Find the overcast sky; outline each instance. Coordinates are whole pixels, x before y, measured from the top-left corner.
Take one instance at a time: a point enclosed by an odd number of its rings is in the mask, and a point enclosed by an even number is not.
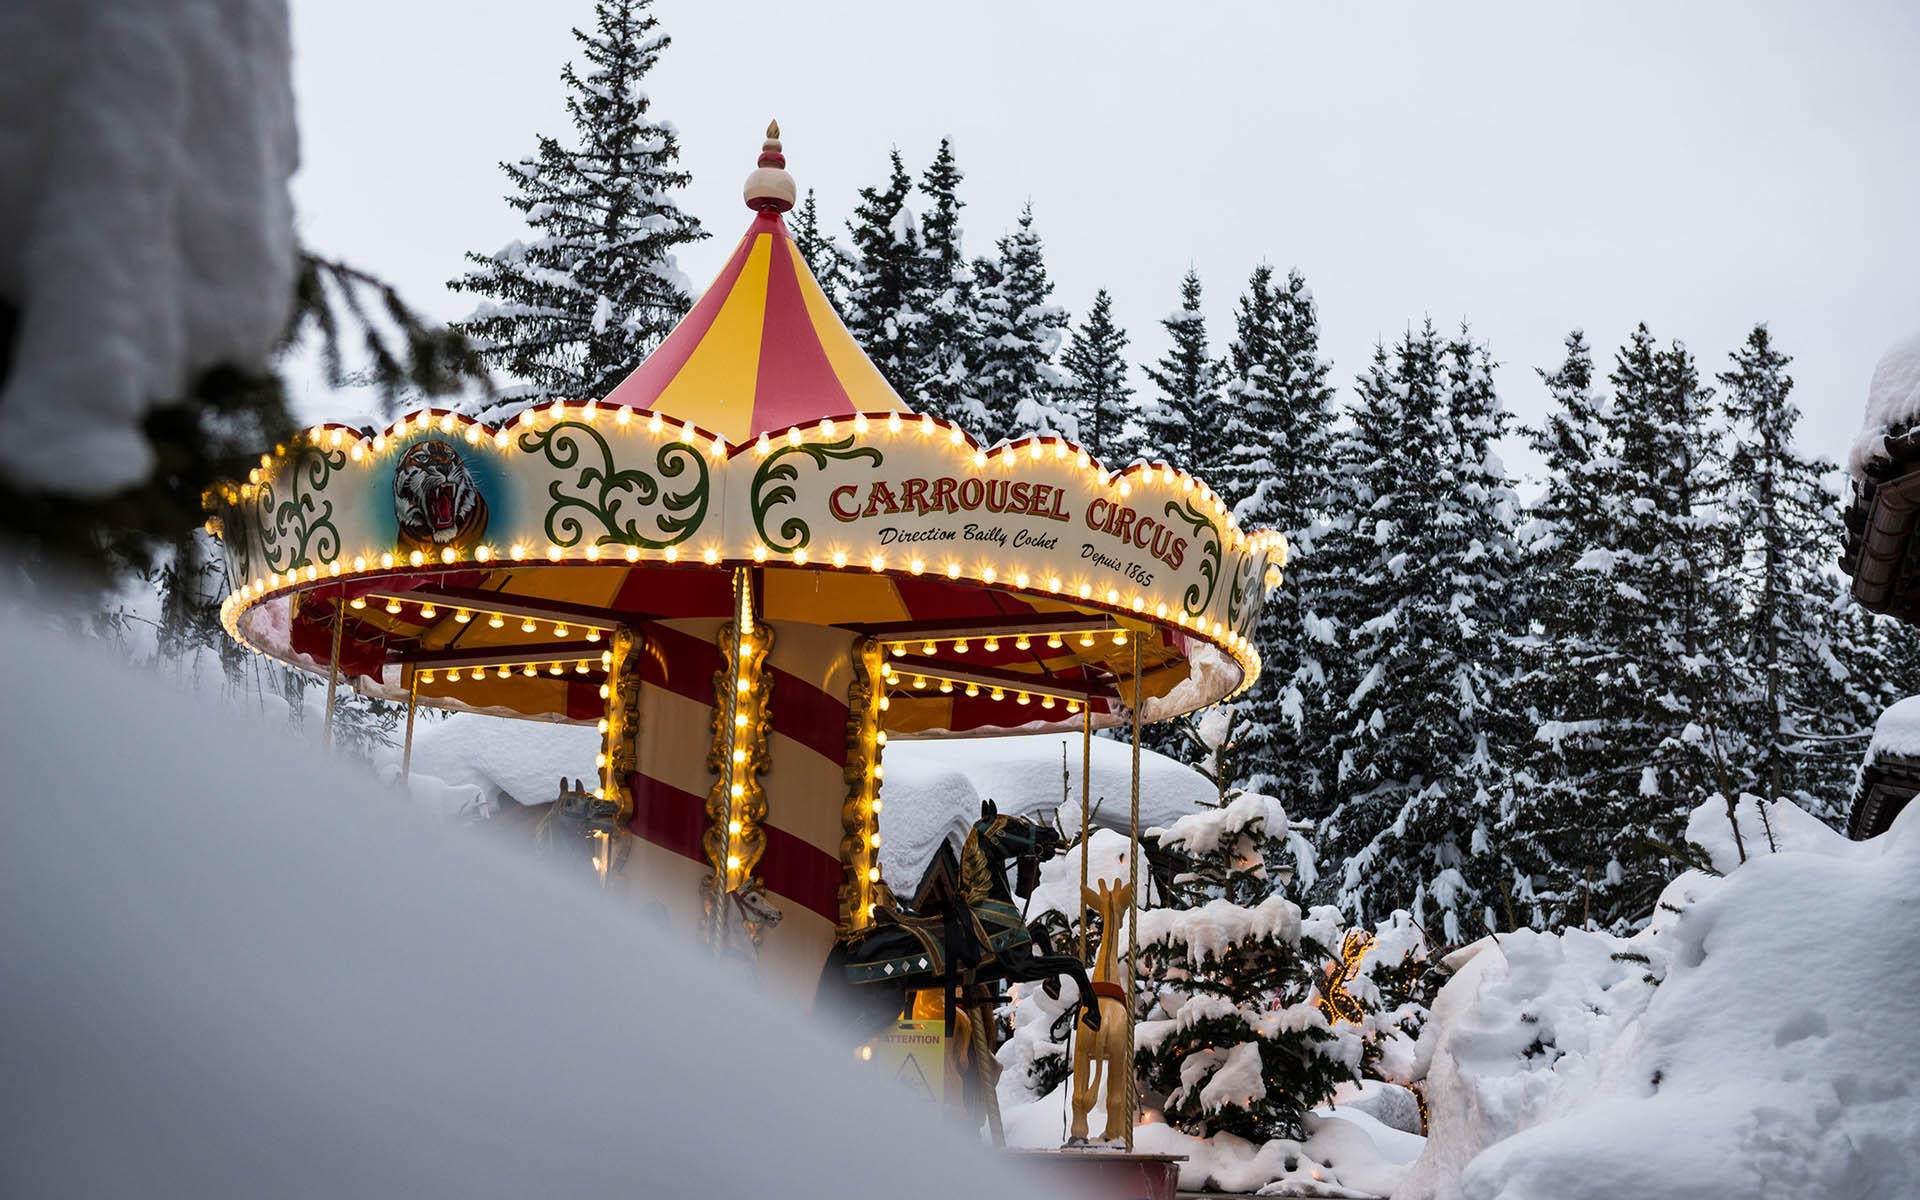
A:
[[[1319,300],[1324,343],[1344,395],[1376,344],[1428,316],[1447,329],[1466,319],[1493,351],[1506,406],[1531,421],[1545,402],[1532,368],[1556,364],[1565,332],[1582,326],[1605,367],[1636,321],[1691,346],[1709,376],[1759,319],[1791,355],[1808,447],[1838,460],[1857,427],[1869,375],[1882,351],[1920,326],[1920,11],[1910,0],[1872,4],[1210,3],[763,3],[738,0],[657,0],[652,9],[674,42],[646,83],[657,116],[674,122],[693,182],[680,201],[714,236],[681,256],[681,267],[704,287],[748,223],[739,193],[769,116],[780,119],[791,171],[838,226],[897,145],[917,174],[948,135],[964,171],[968,251],[984,252],[1031,198],[1059,301],[1079,319],[1097,287],[1109,287],[1138,357],[1158,356],[1185,268],[1200,270],[1217,351],[1227,343],[1233,301],[1257,261],[1302,268]],[[537,133],[566,133],[559,69],[575,48],[568,26],[591,26],[592,0],[292,0],[303,166],[295,187],[306,241],[392,278],[419,309],[444,319],[465,316],[475,301],[445,288],[467,250],[491,251],[523,233],[496,163],[531,152]]]

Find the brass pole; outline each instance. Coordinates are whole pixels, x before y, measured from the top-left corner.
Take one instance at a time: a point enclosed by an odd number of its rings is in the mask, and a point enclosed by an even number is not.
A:
[[[1137,1074],[1133,1065],[1135,1009],[1137,1002],[1137,931],[1139,903],[1138,870],[1140,822],[1140,756],[1142,731],[1143,683],[1142,639],[1136,636],[1133,641],[1131,791],[1129,842],[1128,970],[1127,1039],[1128,1104],[1127,1109],[1126,1148],[1129,1153],[1134,1150],[1135,1128],[1139,1106]]]
[[[408,666],[409,695],[407,708],[403,757],[403,765],[402,778],[404,783],[410,779],[410,769],[418,691],[418,667]]]
[[[1083,707],[1083,756],[1080,873],[1081,887],[1087,887],[1089,874],[1090,799],[1091,710],[1090,702]],[[1088,956],[1088,949],[1085,908],[1083,903],[1080,908],[1079,935],[1079,956],[1084,964]]]
[[[335,620],[331,645],[328,686],[326,697],[322,738],[323,749],[331,748],[344,620],[344,597],[336,597]]]

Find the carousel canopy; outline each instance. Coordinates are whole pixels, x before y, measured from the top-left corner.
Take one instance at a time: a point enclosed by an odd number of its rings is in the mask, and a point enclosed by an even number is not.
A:
[[[926,736],[1076,725],[1083,709],[1108,725],[1134,700],[1155,720],[1214,703],[1249,685],[1259,668],[1249,637],[1265,589],[1278,583],[1284,540],[1239,529],[1226,502],[1193,476],[1150,460],[1111,470],[1065,439],[1038,435],[987,447],[953,423],[911,413],[850,335],[809,272],[781,218],[795,191],[773,136],[745,190],[754,219],[714,284],[660,347],[604,399],[546,402],[497,427],[440,409],[416,412],[379,431],[327,425],[305,431],[209,497],[234,586],[222,610],[229,632],[246,645],[315,671],[336,657],[359,691],[454,709],[589,723],[602,714],[604,639],[617,629],[647,629],[644,669],[672,686],[709,692],[717,659],[708,622],[732,615],[734,571],[754,569],[762,620],[821,626],[878,639],[888,649],[889,731]]]

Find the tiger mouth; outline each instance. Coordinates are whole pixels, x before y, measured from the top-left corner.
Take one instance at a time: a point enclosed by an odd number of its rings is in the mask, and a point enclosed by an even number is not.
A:
[[[456,524],[455,513],[455,488],[450,484],[438,484],[428,487],[425,498],[425,510],[430,528],[437,530],[451,529]]]

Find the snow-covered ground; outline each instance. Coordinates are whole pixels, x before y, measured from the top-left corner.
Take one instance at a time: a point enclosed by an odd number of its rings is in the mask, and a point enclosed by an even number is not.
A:
[[[942,840],[959,841],[979,814],[983,800],[993,799],[1003,813],[1051,815],[1056,810],[1070,833],[1078,828],[1083,749],[1078,735],[1039,735],[948,741],[894,740],[886,746],[882,820],[882,867],[888,881],[910,892]],[[419,799],[443,811],[457,810],[479,797],[490,802],[544,803],[555,797],[560,776],[591,778],[600,735],[591,727],[510,720],[474,714],[459,714],[418,726],[413,764],[413,791]],[[1169,824],[1217,800],[1216,786],[1191,768],[1144,748],[1141,755],[1141,827]],[[1094,825],[1125,831],[1129,819],[1131,746],[1097,737],[1092,742],[1091,790]]]
[[[846,1048],[825,1044],[781,999],[751,995],[745,982],[673,944],[635,911],[409,807],[371,778],[242,712],[218,707],[110,659],[106,648],[52,636],[47,620],[0,610],[0,759],[6,771],[0,844],[0,1012],[6,1015],[0,1043],[0,1191],[11,1196],[476,1196],[838,1197],[849,1194],[956,1198],[1023,1195],[1029,1187],[919,1105],[898,1103],[885,1081],[861,1074]]]
[[[1697,810],[1687,835],[1707,848],[1724,877],[1690,871],[1668,886],[1649,928],[1629,939],[1570,930],[1558,937],[1522,931],[1489,939],[1442,990],[1422,1041],[1432,1136],[1394,1200],[1664,1197],[1891,1197],[1915,1195],[1914,1164],[1920,1161],[1920,1101],[1910,1077],[1920,1051],[1920,809],[1909,808],[1887,834],[1866,843],[1850,843],[1789,803],[1772,804],[1763,815],[1751,802],[1740,812],[1743,864],[1723,807]]]

